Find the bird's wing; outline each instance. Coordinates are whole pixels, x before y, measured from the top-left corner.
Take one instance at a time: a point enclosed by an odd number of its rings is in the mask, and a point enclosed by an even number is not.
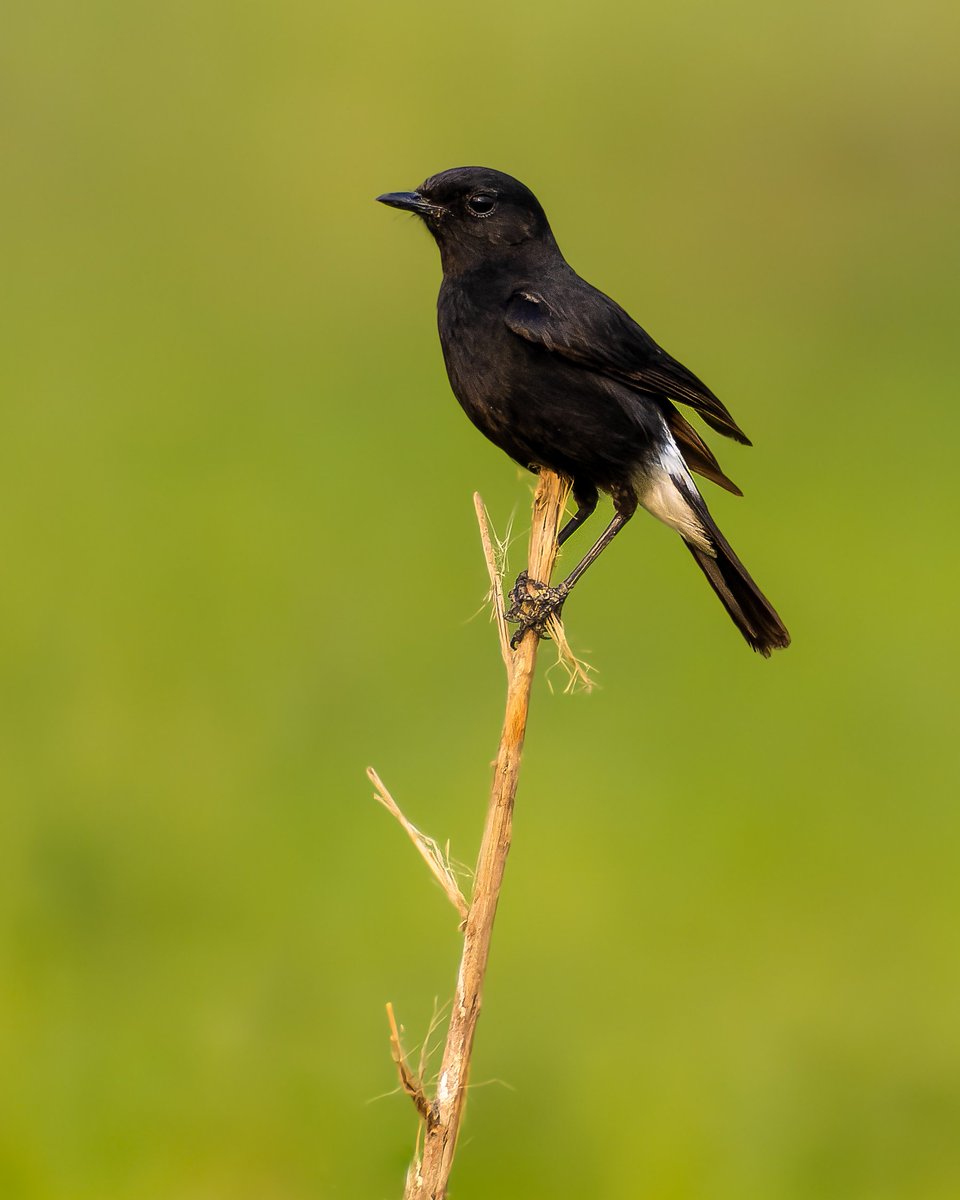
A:
[[[712,481],[737,496],[743,496],[742,491],[723,471],[713,453],[697,432],[686,420],[674,405],[668,401],[663,401],[664,416],[682,455],[689,469]]]
[[[721,401],[696,376],[659,347],[639,325],[610,298],[582,282],[576,290],[564,286],[562,298],[541,290],[525,288],[513,293],[507,305],[505,318],[508,328],[518,336],[638,390],[674,399],[693,408],[711,428],[744,444],[751,444]]]

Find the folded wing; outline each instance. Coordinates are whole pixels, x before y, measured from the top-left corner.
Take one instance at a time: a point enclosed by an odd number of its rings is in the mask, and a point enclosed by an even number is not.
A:
[[[692,408],[711,428],[745,445],[751,443],[722,403],[706,385],[666,352],[614,301],[582,281],[570,300],[569,280],[565,280],[563,305],[540,290],[525,289],[515,293],[507,304],[505,322],[514,334],[642,392],[678,401]],[[702,470],[691,460],[691,467],[731,490],[738,490],[724,476],[709,450],[674,408],[675,420],[682,423],[680,435],[666,411],[675,435],[708,470]]]

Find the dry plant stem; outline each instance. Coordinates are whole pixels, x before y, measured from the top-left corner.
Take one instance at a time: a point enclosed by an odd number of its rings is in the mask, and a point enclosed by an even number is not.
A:
[[[485,829],[476,868],[473,894],[465,926],[463,949],[436,1095],[426,1114],[422,1156],[412,1164],[407,1179],[404,1200],[444,1200],[464,1108],[475,1031],[481,1008],[482,992],[499,894],[511,840],[513,806],[517,787],[538,644],[537,635],[530,630],[511,657],[505,713]],[[542,471],[534,500],[528,568],[531,579],[549,582],[557,551],[556,536],[569,492],[569,482],[551,472]]]
[[[473,497],[487,569],[490,581],[490,594],[492,601],[502,656],[509,678],[513,663],[513,653],[510,647],[510,636],[507,628],[502,583],[493,547],[485,505],[479,493],[475,492]]]
[[[391,1053],[398,1070],[402,1088],[411,1098],[423,1118],[428,1118],[429,1105],[419,1076],[410,1068],[402,1049],[399,1032],[394,1013],[392,1003],[387,1003],[386,1008],[391,1034]]]
[[[375,797],[395,818],[407,834],[464,922],[468,913],[468,906],[461,892],[447,859],[434,839],[424,834],[406,818],[374,769],[368,766],[366,775],[375,788]]]
[[[474,493],[474,502],[486,564],[490,581],[490,597],[497,626],[501,652],[509,678],[513,657],[506,620],[506,609],[501,578],[490,532],[486,509],[479,493]],[[565,691],[583,690],[589,692],[594,686],[591,677],[592,668],[575,656],[566,637],[562,621],[558,615],[554,614],[548,618],[547,630],[557,649],[557,659],[567,672],[568,682]]]

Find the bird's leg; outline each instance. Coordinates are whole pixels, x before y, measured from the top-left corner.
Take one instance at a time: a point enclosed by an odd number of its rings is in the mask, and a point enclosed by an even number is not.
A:
[[[612,520],[593,546],[564,580],[556,586],[549,586],[529,578],[528,573],[522,571],[509,595],[513,603],[506,615],[509,620],[519,622],[519,627],[511,639],[511,646],[515,649],[526,632],[532,627],[540,638],[546,637],[546,625],[551,615],[558,615],[571,590],[586,571],[634,514],[637,504],[635,497],[630,494],[623,496],[615,496],[617,510]],[[537,589],[535,595],[530,594],[529,588]]]
[[[566,541],[595,511],[598,501],[598,493],[595,487],[591,484],[579,487],[575,482],[574,489],[574,497],[578,506],[574,515],[564,526],[557,537],[557,546],[562,546]]]
[[[554,590],[563,591],[565,598],[587,569],[599,556],[635,513],[636,503],[631,507],[627,509],[618,509],[610,523],[595,543],[571,572]]]

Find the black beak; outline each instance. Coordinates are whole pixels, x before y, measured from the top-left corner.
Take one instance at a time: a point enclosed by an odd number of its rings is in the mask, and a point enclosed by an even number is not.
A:
[[[381,195],[377,197],[377,201],[391,207],[415,213],[423,217],[434,215],[438,215],[441,210],[436,206],[431,204],[416,192],[396,192]]]

